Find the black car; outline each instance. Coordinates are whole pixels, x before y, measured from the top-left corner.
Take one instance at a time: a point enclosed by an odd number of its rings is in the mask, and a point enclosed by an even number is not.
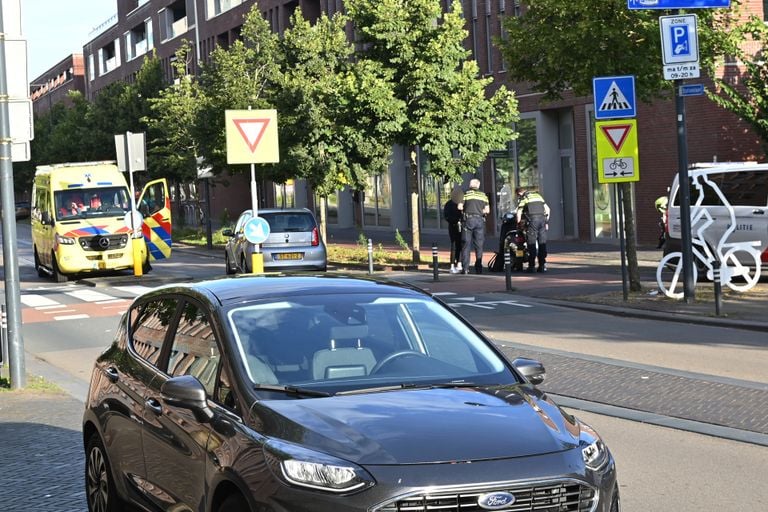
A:
[[[146,510],[239,512],[366,511],[372,512],[505,510],[618,512],[619,500],[615,463],[608,449],[592,429],[558,407],[534,385],[544,380],[544,367],[528,358],[508,362],[492,343],[447,306],[423,292],[395,283],[330,276],[266,276],[233,278],[163,287],[137,298],[120,322],[112,345],[98,358],[91,379],[83,425],[88,508],[94,512],[118,511],[129,505]]]
[[[17,220],[22,219],[29,218],[31,214],[31,205],[29,201],[15,201],[15,216]]]

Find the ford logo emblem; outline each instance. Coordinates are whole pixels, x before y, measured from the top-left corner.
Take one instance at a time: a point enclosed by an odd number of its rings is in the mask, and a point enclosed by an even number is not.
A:
[[[488,510],[499,510],[507,507],[515,503],[516,498],[513,494],[506,492],[496,492],[483,495],[478,498],[478,505],[482,508]]]

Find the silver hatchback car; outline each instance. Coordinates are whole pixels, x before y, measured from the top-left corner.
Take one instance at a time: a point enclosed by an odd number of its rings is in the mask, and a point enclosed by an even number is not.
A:
[[[270,227],[270,234],[264,243],[260,244],[265,270],[316,270],[325,271],[327,267],[327,251],[316,220],[311,211],[305,208],[293,208],[289,209],[258,209],[258,216],[266,220]],[[230,237],[225,246],[225,269],[227,274],[252,273],[252,257],[254,245],[247,240],[244,233],[247,222],[254,217],[251,209],[243,212],[238,219],[234,229],[223,230],[223,234]]]

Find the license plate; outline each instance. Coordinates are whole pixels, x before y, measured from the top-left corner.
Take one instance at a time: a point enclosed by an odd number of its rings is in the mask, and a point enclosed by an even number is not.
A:
[[[516,252],[516,256],[519,257],[523,257],[524,255],[524,251],[522,250],[517,250]]]
[[[98,265],[99,270],[105,270],[106,268],[106,264],[104,261],[100,261],[99,260]]]
[[[304,254],[300,253],[280,253],[275,255],[274,254],[274,259],[277,260],[301,260]]]

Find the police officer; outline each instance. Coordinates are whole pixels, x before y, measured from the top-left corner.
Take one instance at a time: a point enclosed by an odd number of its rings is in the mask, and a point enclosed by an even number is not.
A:
[[[538,272],[547,272],[546,264],[547,250],[546,246],[547,238],[548,221],[550,210],[543,197],[535,190],[528,190],[520,186],[517,190],[518,202],[516,214],[516,219],[519,227],[524,224],[526,234],[529,258],[527,272],[534,272],[536,260],[538,257]]]
[[[475,273],[481,274],[483,263],[483,247],[485,235],[485,216],[490,212],[488,196],[480,190],[480,179],[470,179],[469,188],[465,193],[462,200],[458,207],[463,214],[464,219],[462,237],[462,273],[467,275],[469,267],[471,249],[474,248],[476,258],[475,263]]]

